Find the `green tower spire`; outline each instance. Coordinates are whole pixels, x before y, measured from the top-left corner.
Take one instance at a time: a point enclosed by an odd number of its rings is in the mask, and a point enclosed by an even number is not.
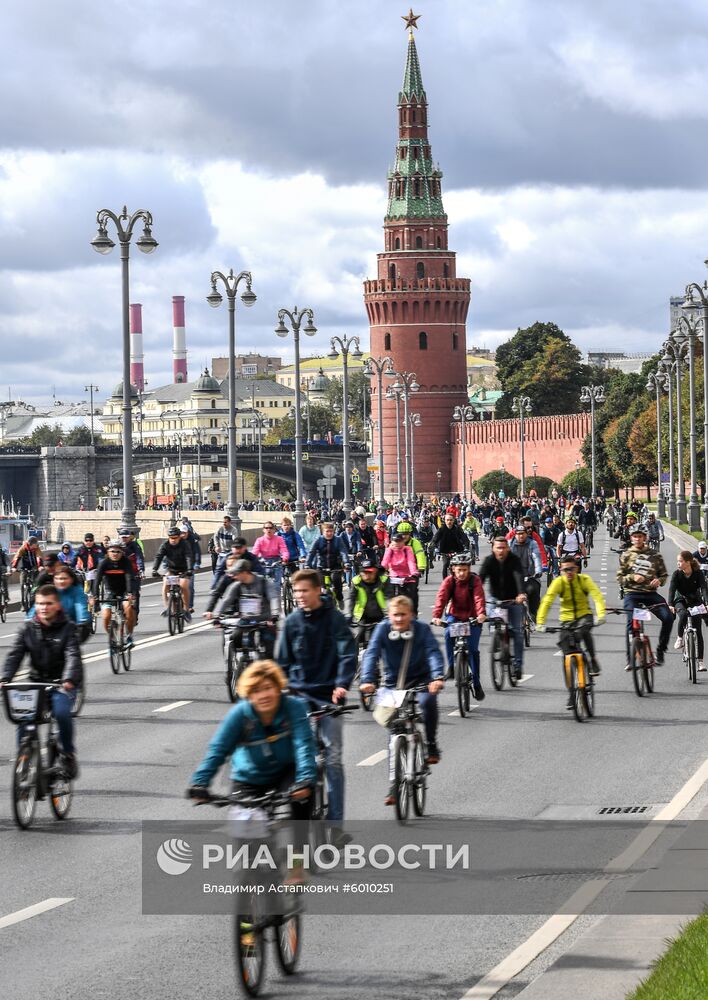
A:
[[[414,38],[412,32],[409,35],[408,50],[402,90],[399,94],[399,106],[406,98],[409,102],[414,96],[419,103],[426,103],[427,99],[423,85],[420,66]]]

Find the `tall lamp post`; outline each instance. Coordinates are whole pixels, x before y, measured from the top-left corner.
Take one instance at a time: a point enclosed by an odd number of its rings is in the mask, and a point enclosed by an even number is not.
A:
[[[220,271],[213,271],[211,275],[211,291],[206,298],[209,305],[216,309],[223,303],[223,297],[217,288],[217,284],[221,284],[225,290],[228,306],[228,396],[227,453],[228,475],[228,499],[223,512],[231,517],[234,530],[237,536],[241,534],[241,522],[237,494],[236,441],[235,312],[235,305],[238,288],[242,281],[247,286],[241,295],[241,301],[245,307],[250,308],[256,301],[256,296],[252,289],[252,275],[250,271],[242,271],[235,276],[232,268],[226,276]]]
[[[520,442],[521,474],[520,490],[522,498],[526,493],[525,485],[525,415],[531,412],[532,407],[530,398],[527,396],[520,395],[513,398],[512,411],[518,414],[519,420]]]
[[[391,388],[402,397],[404,405],[403,422],[404,430],[405,466],[406,502],[411,504],[411,477],[409,443],[409,431],[408,410],[410,393],[417,393],[420,389],[415,372],[387,372],[387,376],[396,379]]]
[[[436,472],[436,475],[438,487],[438,500],[440,496],[440,485],[442,476],[442,472],[438,469]]]
[[[474,493],[473,482],[473,468],[471,465],[468,469],[469,479],[470,501],[472,501]]]
[[[302,447],[301,390],[299,339],[302,322],[305,317],[307,321],[302,329],[307,336],[314,336],[317,330],[313,322],[314,313],[310,307],[299,311],[296,305],[292,311],[282,308],[278,311],[278,326],[274,329],[277,336],[284,338],[288,336],[289,331],[283,320],[288,317],[293,335],[295,354],[295,450],[296,472],[296,497],[294,515],[296,529],[300,528],[304,522]]]
[[[532,463],[533,481],[533,488],[536,489],[537,483],[536,485],[537,469],[538,467],[536,462],[535,461]]]
[[[677,472],[676,519],[681,523],[685,523],[687,519],[687,510],[683,453],[684,440],[683,435],[681,384],[682,374],[682,367],[687,355],[688,343],[674,332],[665,343],[664,363],[675,373],[677,444]]]
[[[646,389],[650,392],[654,390],[656,401],[657,435],[657,479],[658,485],[657,508],[659,519],[666,516],[666,506],[662,486],[663,463],[662,458],[661,395],[667,388],[667,373],[659,366],[655,372],[649,374]]]
[[[302,380],[301,388],[304,390],[306,398],[306,403],[307,437],[306,439],[308,443],[312,441],[311,432],[311,421],[310,398],[310,379],[306,377],[306,378]]]
[[[591,492],[594,499],[597,495],[596,484],[595,441],[595,405],[605,402],[604,387],[601,385],[591,385],[582,386],[580,400],[583,403],[590,403],[591,413]]]
[[[462,497],[465,502],[467,499],[466,478],[465,474],[466,462],[466,427],[468,422],[473,420],[475,412],[473,406],[457,405],[453,411],[453,420],[460,422],[460,428],[462,447]]]
[[[94,423],[94,412],[93,395],[99,391],[99,387],[95,385],[91,384],[86,386],[84,391],[90,393],[90,443],[93,448],[95,446]]]
[[[375,372],[377,380],[378,428],[378,453],[379,475],[379,500],[382,505],[385,504],[384,463],[383,434],[383,372],[393,371],[393,363],[391,358],[387,356],[375,358],[370,356],[364,364],[364,372],[369,378],[373,378]]]
[[[503,462],[500,467],[502,487],[501,486],[501,490],[504,494],[505,492],[504,488],[505,484],[505,474],[506,470]]]
[[[193,433],[193,437],[196,441],[197,453],[198,472],[197,473],[198,485],[199,507],[203,502],[202,479],[201,448],[203,436],[203,432],[201,428],[196,428]]]
[[[389,386],[386,393],[387,400],[395,400],[395,416],[396,438],[397,486],[397,501],[402,501],[402,472],[401,459],[400,436],[400,392],[394,390],[394,386]]]
[[[254,415],[251,420],[251,427],[257,428],[258,432],[258,509],[262,510],[264,501],[263,494],[263,474],[262,451],[262,435],[263,427],[267,425],[267,419],[261,414],[254,410]]]
[[[123,455],[123,507],[121,519],[123,525],[137,530],[133,489],[132,432],[132,411],[130,373],[129,270],[129,250],[134,229],[139,220],[143,223],[143,231],[135,244],[142,253],[150,254],[159,245],[152,235],[152,214],[148,211],[140,208],[130,215],[124,205],[121,214],[117,215],[108,209],[102,209],[97,212],[98,231],[91,243],[96,252],[106,255],[116,246],[107,231],[109,222],[115,226],[120,248],[122,279],[122,336],[123,358],[123,418],[122,433]]]
[[[327,357],[331,360],[336,360],[341,354],[343,365],[343,392],[342,415],[343,439],[343,466],[344,486],[343,505],[348,510],[351,506],[351,483],[349,441],[349,384],[348,365],[350,354],[353,359],[361,359],[360,338],[357,336],[345,337],[333,336],[331,340],[331,350]]]
[[[689,446],[690,468],[690,492],[687,512],[689,527],[692,532],[700,530],[700,506],[697,493],[697,446],[696,423],[695,348],[698,337],[697,330],[697,322],[682,315],[679,319],[675,333],[675,340],[680,344],[685,344],[688,361],[689,381]]]
[[[422,422],[421,417],[419,413],[414,413],[409,415],[411,454],[411,504],[415,495],[415,460],[414,437],[415,428],[421,426]]]
[[[579,497],[580,495],[579,485],[580,483],[580,470],[581,464],[579,459],[575,459],[576,479],[576,496]]]
[[[692,282],[687,285],[685,291],[685,300],[681,309],[690,316],[695,316],[699,311],[702,330],[703,352],[704,413],[703,434],[704,460],[703,507],[703,533],[708,536],[708,378],[706,374],[708,370],[708,281],[702,285]]]

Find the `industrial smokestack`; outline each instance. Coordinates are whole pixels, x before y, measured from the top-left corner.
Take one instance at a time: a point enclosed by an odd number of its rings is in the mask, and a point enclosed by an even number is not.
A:
[[[141,393],[144,389],[144,365],[142,319],[142,304],[131,304],[129,308],[130,324],[130,381]]]
[[[185,296],[173,296],[173,383],[187,382],[187,359],[185,325]]]

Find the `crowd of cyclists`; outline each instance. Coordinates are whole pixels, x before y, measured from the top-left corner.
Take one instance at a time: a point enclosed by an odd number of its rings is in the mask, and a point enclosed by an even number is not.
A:
[[[633,610],[639,604],[656,614],[662,624],[655,660],[663,664],[674,620],[678,618],[678,650],[688,621],[697,626],[700,664],[703,671],[702,614],[690,610],[707,606],[708,545],[680,553],[666,600],[659,592],[669,579],[661,553],[664,526],[640,503],[607,503],[604,497],[565,496],[555,492],[546,498],[453,497],[346,510],[338,503],[324,512],[311,507],[299,531],[287,511],[274,521],[265,515],[260,536],[250,546],[226,514],[205,548],[211,556],[210,592],[203,617],[222,629],[224,655],[249,649],[231,686],[236,703],[213,738],[190,783],[187,795],[198,802],[209,800],[209,783],[228,756],[235,789],[292,788],[300,819],[308,815],[315,745],[308,715],[318,714],[319,737],[325,748],[329,821],[339,825],[344,818],[343,715],[334,710],[353,696],[365,703],[378,692],[416,688],[425,731],[425,765],[431,767],[442,759],[438,738],[438,696],[454,673],[453,653],[458,635],[466,639],[470,695],[480,704],[485,698],[480,671],[480,642],[485,624],[503,609],[511,639],[514,679],[523,678],[524,650],[532,631],[542,631],[556,599],[561,623],[574,622],[584,637],[592,675],[601,673],[591,631],[607,614],[603,592],[585,571],[600,523],[619,544],[618,579],[627,617],[628,659]],[[0,568],[17,572],[32,591],[30,606],[2,669],[1,682],[10,682],[27,657],[31,680],[57,684],[53,700],[69,778],[78,775],[71,706],[82,681],[80,645],[92,633],[92,620],[100,616],[107,634],[115,607],[121,604],[130,643],[139,620],[141,583],[148,572],[140,540],[128,528],[98,542],[90,532],[76,549],[65,543],[58,553],[42,552],[36,540],[29,538],[12,559],[0,552]],[[194,574],[201,562],[201,540],[186,517],[172,526],[155,554],[151,574],[163,580],[163,616],[175,587],[180,593],[185,622],[194,612]],[[420,606],[420,585],[440,570],[431,611]],[[395,802],[391,760],[386,805]],[[432,628],[445,629],[442,651]],[[258,643],[249,647],[248,636],[257,629]]]

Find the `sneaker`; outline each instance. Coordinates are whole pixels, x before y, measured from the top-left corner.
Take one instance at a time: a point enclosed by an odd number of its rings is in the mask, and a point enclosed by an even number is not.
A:
[[[522,667],[516,667],[515,670],[515,677],[517,681],[521,680],[523,676],[523,671]]]
[[[62,762],[64,771],[67,779],[71,781],[76,779],[79,774],[79,769],[76,754],[64,754]]]
[[[675,642],[674,645],[674,649],[677,650],[682,649],[684,645],[683,639],[682,637],[678,637]]]
[[[189,624],[192,620],[192,616],[190,612],[188,611],[184,611],[183,614],[184,620]]]
[[[391,784],[387,795],[384,800],[384,804],[387,806],[391,806],[395,805],[396,799],[396,791],[395,784]]]
[[[660,666],[664,664],[665,656],[665,649],[659,647],[656,651],[655,661],[656,665]]]
[[[436,743],[431,742],[428,746],[426,760],[427,765],[433,765],[438,763],[441,757],[441,753]]]
[[[698,672],[706,672],[706,668],[704,664],[703,660],[699,660],[698,663]]]
[[[573,710],[574,706],[574,700],[572,695],[569,695],[569,697],[565,707],[567,711],[568,710]]]
[[[472,690],[473,696],[476,701],[480,702],[485,699],[485,693],[481,685],[478,681],[477,683],[472,682]]]
[[[631,672],[633,668],[632,664],[631,662],[627,662],[625,668],[624,668],[626,672]]]
[[[192,614],[194,613],[194,607],[190,607],[189,609],[189,613]]]
[[[601,671],[600,665],[597,660],[592,660],[590,665],[590,669],[589,671],[591,676],[595,677],[600,675]]]
[[[126,636],[124,643],[124,648],[129,649],[133,647],[134,643],[132,634]]]
[[[168,615],[168,610],[169,609],[165,608],[160,612],[161,617],[167,617]]]

